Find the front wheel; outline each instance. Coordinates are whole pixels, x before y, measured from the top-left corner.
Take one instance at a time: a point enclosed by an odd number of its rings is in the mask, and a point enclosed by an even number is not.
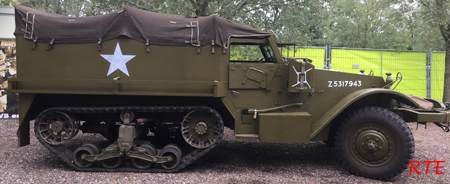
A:
[[[357,110],[350,114],[340,125],[335,135],[335,139],[336,149],[340,159],[345,167],[353,174],[369,178],[376,179],[387,180],[398,175],[406,169],[408,163],[412,160],[414,153],[414,138],[409,128],[406,124],[403,119],[393,112],[383,108],[377,107],[366,107]]]

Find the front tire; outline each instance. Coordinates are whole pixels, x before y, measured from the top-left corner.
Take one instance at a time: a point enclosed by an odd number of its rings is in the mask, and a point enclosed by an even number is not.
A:
[[[387,180],[400,174],[407,168],[407,164],[412,160],[414,153],[414,138],[409,128],[403,119],[393,112],[383,108],[377,107],[366,107],[357,110],[352,113],[342,122],[337,131],[335,137],[336,150],[341,161],[348,171],[352,174],[374,179]]]

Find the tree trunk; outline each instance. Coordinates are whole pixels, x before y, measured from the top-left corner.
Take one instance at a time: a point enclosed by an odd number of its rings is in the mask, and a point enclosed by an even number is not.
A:
[[[450,24],[440,24],[439,27],[441,34],[443,37],[446,44],[445,66],[444,84],[443,93],[443,98],[442,102],[450,102]]]
[[[441,101],[446,102],[450,102],[450,40],[446,40],[446,46],[445,63],[445,68],[444,83],[443,100]]]

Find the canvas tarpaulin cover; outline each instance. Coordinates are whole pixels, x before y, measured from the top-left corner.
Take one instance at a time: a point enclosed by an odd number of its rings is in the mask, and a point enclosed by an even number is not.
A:
[[[174,15],[145,11],[127,6],[121,9],[108,14],[89,17],[70,17],[46,12],[19,5],[15,5],[16,26],[15,35],[22,35],[26,38],[39,42],[54,43],[70,44],[81,43],[96,43],[100,41],[105,41],[125,36],[138,41],[155,45],[180,46],[186,46],[191,45],[195,46],[216,45],[226,47],[229,37],[264,37],[271,36],[272,34],[242,25],[220,17],[215,15],[204,17],[187,17],[180,15]]]

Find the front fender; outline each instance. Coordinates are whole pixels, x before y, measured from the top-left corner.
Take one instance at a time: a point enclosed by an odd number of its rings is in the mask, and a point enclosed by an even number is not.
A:
[[[312,128],[312,133],[310,137],[314,137],[321,131],[334,119],[339,115],[346,109],[354,103],[360,100],[365,97],[373,95],[390,95],[390,98],[410,106],[420,108],[420,105],[411,98],[404,94],[390,89],[374,88],[367,88],[369,89],[364,89],[356,91],[348,95],[340,101],[326,113],[317,121],[313,123]]]

